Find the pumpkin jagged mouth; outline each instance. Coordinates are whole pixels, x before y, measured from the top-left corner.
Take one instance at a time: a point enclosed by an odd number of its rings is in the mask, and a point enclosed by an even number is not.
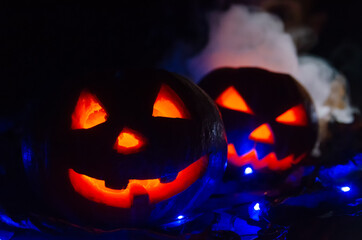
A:
[[[259,169],[267,167],[271,170],[277,171],[278,170],[285,170],[298,163],[304,158],[305,158],[306,154],[304,153],[297,157],[295,157],[293,153],[284,158],[279,160],[274,152],[271,152],[263,158],[259,160],[256,149],[252,149],[248,152],[241,156],[238,155],[236,150],[234,144],[228,144],[228,161],[235,166],[238,167],[244,166],[249,164],[255,169]]]
[[[188,188],[198,179],[203,175],[208,165],[209,157],[205,155],[178,173],[176,179],[167,183],[162,183],[160,178],[156,179],[147,179],[143,180],[135,179],[130,179],[126,189],[114,189],[106,187],[105,181],[90,177],[86,175],[78,173],[72,169],[68,170],[70,181],[75,191],[89,200],[110,206],[120,208],[130,208],[133,204],[134,197],[141,196],[147,196],[149,204],[155,204],[165,200],[182,192]]]

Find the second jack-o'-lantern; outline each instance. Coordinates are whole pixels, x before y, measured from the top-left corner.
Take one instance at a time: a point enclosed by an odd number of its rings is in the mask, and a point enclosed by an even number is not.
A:
[[[262,69],[252,68],[241,68],[237,69],[227,68],[221,68],[210,73],[201,81],[200,85],[215,101],[218,105],[224,121],[228,142],[228,163],[231,168],[243,168],[248,173],[253,170],[266,171],[284,171],[299,163],[309,154],[315,143],[317,135],[317,121],[314,107],[310,97],[301,85],[289,75],[274,73]]]
[[[54,92],[47,94],[28,118],[21,134],[22,144],[22,162],[31,191],[39,202],[29,204],[29,209],[46,220],[52,219],[58,222],[65,222],[91,230],[112,230],[125,227],[154,226],[176,220],[180,215],[187,216],[195,206],[211,194],[213,185],[222,175],[226,160],[226,140],[221,120],[216,107],[210,98],[194,84],[179,76],[160,70],[131,71],[97,73],[82,79],[78,79]]]

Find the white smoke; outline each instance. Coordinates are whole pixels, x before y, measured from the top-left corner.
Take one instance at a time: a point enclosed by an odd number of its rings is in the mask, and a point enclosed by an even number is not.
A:
[[[199,55],[187,61],[187,66],[190,76],[195,82],[199,82],[204,75],[216,68],[223,67],[259,67],[277,72],[288,73],[294,76],[298,76],[298,60],[294,44],[290,35],[284,32],[284,28],[283,24],[279,19],[272,15],[261,11],[253,11],[241,5],[235,5],[225,12],[216,12],[210,13],[209,18],[210,33],[209,34],[209,42]]]
[[[347,81],[345,77],[325,61],[323,59],[311,56],[303,56],[299,58],[299,82],[307,89],[315,104],[317,112],[318,118],[327,121],[335,121],[343,123],[352,123],[354,119],[353,114],[357,110],[351,106],[349,101]]]
[[[186,61],[186,67],[188,74],[195,82],[199,82],[207,73],[217,68],[224,67],[258,67],[275,72],[286,73],[291,75],[297,79],[307,90],[310,94],[316,107],[317,114],[319,119],[325,122],[334,121],[345,123],[352,123],[355,109],[350,106],[348,94],[346,89],[348,88],[346,79],[323,59],[310,56],[298,57],[295,45],[290,35],[284,31],[284,27],[282,21],[276,17],[268,13],[251,9],[241,5],[235,5],[225,12],[211,12],[208,19],[210,28],[209,39],[207,46],[195,57]]]
[[[208,43],[200,53],[191,59],[185,59],[177,56],[182,56],[182,47],[174,50],[163,64],[163,67],[187,76],[197,83],[209,72],[219,67],[259,67],[270,71],[290,74],[298,80],[309,92],[314,102],[320,123],[320,140],[327,136],[328,129],[326,124],[331,121],[337,121],[343,123],[352,123],[355,110],[350,104],[347,91],[348,87],[346,79],[324,60],[320,58],[308,56],[298,57],[295,45],[290,35],[284,31],[283,21],[268,13],[240,5],[234,5],[228,10],[209,13],[208,20],[210,29]]]
[[[336,121],[342,123],[352,123],[354,119],[353,114],[358,111],[350,105],[349,97],[347,91],[348,87],[346,78],[321,58],[310,56],[303,56],[299,58],[299,76],[298,80],[308,91],[315,105],[319,123],[319,128],[318,141],[313,151],[313,155],[318,156],[320,155],[319,145],[329,137],[329,133],[328,124],[333,121]]]

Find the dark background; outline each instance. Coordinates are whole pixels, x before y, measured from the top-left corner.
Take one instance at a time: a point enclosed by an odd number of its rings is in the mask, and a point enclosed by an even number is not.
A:
[[[198,53],[207,42],[206,12],[217,9],[223,10],[233,3],[247,3],[259,6],[278,15],[284,20],[287,30],[297,26],[309,26],[318,38],[313,44],[299,48],[300,53],[312,53],[327,59],[334,66],[345,74],[350,81],[353,103],[362,106],[362,97],[358,90],[361,89],[362,65],[361,33],[360,28],[362,23],[361,4],[356,0],[335,1],[317,0],[246,0],[242,1],[214,0],[152,1],[139,0],[135,1],[122,1],[121,7],[105,8],[79,5],[38,8],[25,7],[0,9],[0,29],[1,49],[0,58],[1,96],[22,92],[26,94],[43,86],[61,81],[72,75],[102,68],[125,67],[154,67],[178,41],[186,42],[191,46],[188,53],[190,56]]]
[[[362,10],[360,1],[356,0],[252,0],[246,1],[208,0],[184,0],[174,1],[168,0],[154,1],[137,0],[133,1],[121,1],[121,7],[104,8],[79,5],[40,8],[24,7],[0,9],[0,98],[2,115],[11,114],[27,104],[28,100],[45,91],[50,91],[74,76],[104,68],[141,67],[155,67],[180,40],[190,45],[187,54],[191,56],[197,54],[207,42],[208,30],[206,19],[207,12],[217,9],[226,10],[232,2],[253,4],[279,15],[286,24],[286,30],[291,31],[294,27],[306,26],[312,30],[316,40],[306,45],[297,45],[300,54],[313,54],[322,57],[347,76],[350,86],[352,103],[362,109],[362,47]],[[292,228],[291,236],[302,236],[298,233],[307,234],[304,239],[311,239],[313,235],[317,239],[332,239],[337,236],[360,236],[361,218],[354,219],[343,225],[344,220],[340,218],[324,220],[313,219],[313,225],[305,222]],[[306,233],[305,228],[310,229]]]

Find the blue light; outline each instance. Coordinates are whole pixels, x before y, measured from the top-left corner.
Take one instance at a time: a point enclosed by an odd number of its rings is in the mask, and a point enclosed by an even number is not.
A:
[[[344,186],[339,189],[342,189],[340,190],[344,192],[348,192],[352,189],[351,188],[347,186]]]
[[[28,219],[19,221],[19,222],[14,221],[13,219],[6,215],[0,212],[0,223],[3,223],[9,226],[16,227],[16,228],[29,229],[33,229],[39,231],[39,229]],[[0,236],[0,240],[2,240],[1,235]]]
[[[244,174],[247,175],[252,174],[253,173],[253,169],[251,167],[247,167],[246,169],[245,167]]]
[[[12,239],[12,238],[14,234],[13,232],[9,232],[4,230],[0,230],[0,240],[8,240]]]
[[[185,217],[182,215],[180,215],[176,218],[179,220],[183,219]]]
[[[32,151],[30,147],[29,147],[25,141],[22,144],[22,155],[24,167],[27,169],[31,168],[32,164]]]
[[[263,204],[258,202],[253,202],[255,203],[250,204],[248,210],[250,218],[256,221],[260,221],[261,216],[263,212],[261,208],[263,207]]]
[[[251,239],[256,236],[257,236],[257,232],[262,229],[260,227],[256,226],[249,225],[247,221],[236,216],[225,213],[222,213],[218,214],[218,219],[212,226],[212,231],[224,231],[222,230],[230,231],[232,228],[232,231],[240,235],[244,235],[246,236],[241,239]]]

